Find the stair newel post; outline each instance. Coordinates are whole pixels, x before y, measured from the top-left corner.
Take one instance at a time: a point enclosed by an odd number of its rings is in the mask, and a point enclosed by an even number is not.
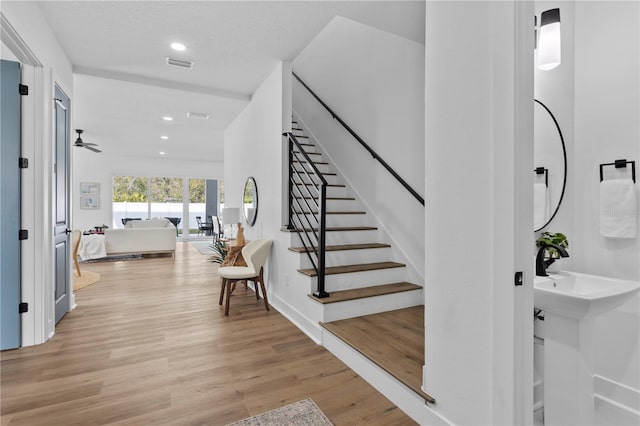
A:
[[[326,238],[325,240],[326,232],[326,182],[323,182],[320,187],[319,199],[320,203],[318,212],[319,216],[319,228],[318,230],[319,234],[318,239],[319,243],[317,281],[318,285],[317,292],[313,295],[320,298],[329,297],[329,293],[325,291],[325,254]]]
[[[294,229],[293,220],[293,185],[292,181],[293,175],[293,151],[294,145],[290,133],[283,133],[283,136],[287,136],[288,148],[288,161],[289,167],[288,190],[288,222],[287,229]]]

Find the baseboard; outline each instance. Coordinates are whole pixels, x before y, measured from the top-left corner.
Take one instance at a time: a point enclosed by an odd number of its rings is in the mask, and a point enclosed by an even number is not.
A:
[[[594,375],[594,395],[596,399],[605,404],[614,410],[620,410],[626,415],[636,416],[637,424],[640,424],[640,390],[631,387],[604,377],[598,375]]]
[[[268,293],[269,300],[269,304],[315,342],[318,344],[322,344],[322,333],[320,325],[316,323],[315,324],[302,314],[283,301],[273,293]]]

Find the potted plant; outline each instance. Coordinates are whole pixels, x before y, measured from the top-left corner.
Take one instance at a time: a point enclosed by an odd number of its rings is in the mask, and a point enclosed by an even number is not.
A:
[[[559,233],[543,232],[540,236],[536,241],[536,246],[540,248],[545,245],[553,244],[565,248],[569,248],[569,243],[567,237],[563,233]],[[548,258],[555,259],[560,259],[560,254],[554,247],[549,247],[547,251],[548,255]]]
[[[227,256],[229,250],[226,242],[220,240],[216,240],[210,247],[214,253],[211,259],[212,262],[222,264]]]

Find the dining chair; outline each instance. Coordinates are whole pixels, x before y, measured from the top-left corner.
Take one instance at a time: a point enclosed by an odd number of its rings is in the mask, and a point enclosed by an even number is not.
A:
[[[196,221],[198,226],[198,237],[202,234],[206,235],[210,235],[211,232],[213,228],[212,224],[204,222],[202,222],[202,220],[201,216],[195,216]]]
[[[215,241],[220,238],[222,237],[221,227],[220,222],[217,216],[209,216],[209,221],[212,225],[212,229],[213,241]]]
[[[255,289],[256,297],[259,301],[259,296],[258,283],[261,289],[266,311],[269,311],[268,300],[264,281],[263,272],[264,266],[269,255],[270,249],[272,244],[272,240],[254,240],[247,244],[242,250],[242,255],[247,265],[246,267],[236,266],[226,266],[218,269],[218,274],[222,277],[219,305],[222,305],[226,292],[225,316],[229,316],[229,308],[232,289],[232,285],[239,281],[253,281]]]
[[[73,259],[78,276],[81,277],[81,272],[79,266],[78,257],[78,253],[80,241],[82,236],[82,232],[79,230],[73,230],[72,235]]]

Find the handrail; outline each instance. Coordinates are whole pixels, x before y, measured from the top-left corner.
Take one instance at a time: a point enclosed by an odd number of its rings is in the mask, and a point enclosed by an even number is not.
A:
[[[329,293],[325,289],[326,214],[326,193],[327,181],[293,133],[289,132],[282,135],[288,138],[289,150],[289,221],[288,228],[297,232],[307,255],[317,275],[317,290],[313,295],[320,298],[329,297]],[[318,193],[318,203],[314,200],[317,207],[317,212],[313,212],[301,188],[296,188],[297,193],[307,207],[307,212],[301,202],[297,199],[293,189],[294,185],[298,185],[295,180],[294,175],[299,179],[309,197],[314,198],[307,184],[313,185]],[[315,232],[308,215],[318,215],[312,219],[319,224]],[[303,215],[309,228],[306,227],[299,215]],[[300,225],[299,229],[294,223],[294,215]],[[302,170],[298,170],[293,162],[298,162]],[[300,212],[294,210],[294,200],[297,205]],[[312,250],[316,257],[317,263],[313,261]],[[320,182],[316,182],[311,175],[315,175]],[[300,156],[307,162],[302,164]],[[310,233],[314,236],[315,241],[311,240]],[[309,241],[308,247],[304,237]],[[311,170],[303,165],[308,164]],[[306,176],[307,182],[301,177]],[[296,152],[293,147],[297,148]]]
[[[424,198],[417,193],[403,178],[399,176],[397,172],[390,166],[361,138],[320,98],[316,94],[295,72],[291,73],[332,116],[335,119],[363,146],[372,156],[375,159],[394,177],[424,206],[425,204]]]

